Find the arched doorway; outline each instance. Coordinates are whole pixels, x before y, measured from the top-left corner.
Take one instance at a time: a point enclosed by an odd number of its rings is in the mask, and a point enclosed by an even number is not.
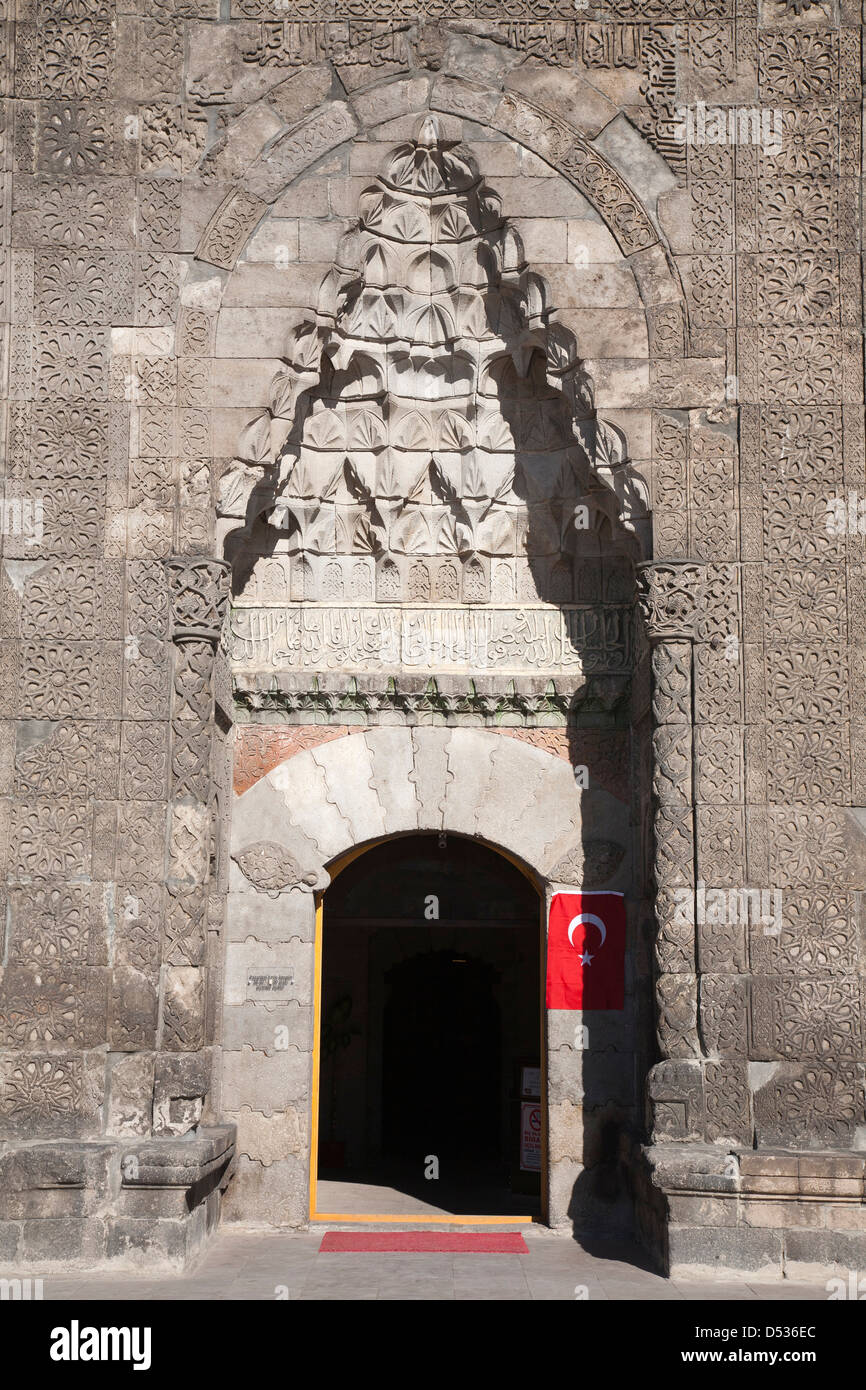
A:
[[[459,834],[429,833],[390,838],[332,868],[333,881],[320,904],[318,930],[317,1013],[313,1121],[316,1134],[311,1172],[312,1216],[425,1220],[528,1219],[541,1215],[542,1017],[540,990],[540,895],[526,872],[503,854]]]

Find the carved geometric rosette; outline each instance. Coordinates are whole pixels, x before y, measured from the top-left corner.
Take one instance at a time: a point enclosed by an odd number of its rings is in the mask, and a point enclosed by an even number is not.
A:
[[[646,563],[638,566],[638,601],[650,643],[674,639],[695,639],[697,621],[700,615],[704,578],[704,566],[688,561],[671,561],[661,564]]]

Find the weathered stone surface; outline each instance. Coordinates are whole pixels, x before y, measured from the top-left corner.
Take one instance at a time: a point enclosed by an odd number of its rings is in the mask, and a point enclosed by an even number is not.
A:
[[[327,800],[332,802],[348,822],[352,845],[381,836],[385,831],[384,801],[377,796],[372,786],[373,768],[371,752],[365,740],[354,738],[341,743],[324,744],[313,750],[310,756],[324,773]]]
[[[756,1277],[777,1278],[782,1269],[783,1238],[779,1231],[762,1231],[714,1225],[695,1227],[672,1225],[669,1229],[669,1271],[673,1278],[687,1270],[693,1274],[703,1271],[721,1274],[733,1271],[745,1271]]]
[[[232,894],[232,908],[228,918],[227,927],[229,941],[244,941],[250,938],[264,942],[287,942],[297,938],[303,941],[312,941],[315,927],[315,904],[313,895],[300,889],[294,889],[267,896],[253,892],[239,890]]]
[[[785,1232],[786,1274],[790,1269],[790,1277],[796,1279],[823,1278],[829,1269],[847,1280],[849,1271],[862,1269],[866,1252],[866,1231],[849,1232],[841,1230],[821,1231],[792,1229]]]
[[[231,1214],[254,1224],[302,1224],[307,1212],[315,912],[347,855],[386,837],[425,833],[478,840],[518,860],[540,890],[623,892],[628,910],[623,1014],[550,1015],[546,1067],[552,1220],[616,1226],[623,1212],[617,1165],[632,1164],[642,1227],[660,1247],[668,1221],[672,1267],[813,1270],[862,1264],[856,1215],[865,1133],[862,893],[866,890],[863,501],[866,492],[859,245],[859,30],[848,10],[767,18],[696,22],[678,44],[679,9],[559,20],[532,3],[518,19],[366,27],[366,17],[261,21],[254,5],[132,17],[108,4],[78,46],[24,12],[6,22],[10,197],[4,244],[4,558],[0,580],[0,904],[7,927],[0,984],[0,1144],[0,1259],[188,1261],[218,1217],[215,1192],[184,1217],[179,1189],[114,1191],[96,1166],[153,1136],[194,1146],[204,1121],[237,1114],[243,1137]],[[601,1162],[603,1126],[644,1138],[646,1097],[653,1149]],[[717,101],[746,120],[720,145],[696,128]],[[271,746],[238,758],[232,801],[232,717]],[[773,141],[746,129],[749,114],[780,116]]]
[[[131,1267],[150,1267],[164,1264],[181,1270],[201,1244],[204,1222],[202,1208],[185,1224],[151,1215],[140,1217],[120,1217],[112,1223],[107,1233],[106,1258]]]
[[[575,1195],[585,1171],[582,1161],[568,1157],[551,1164],[548,1194],[549,1214],[552,1226],[562,1225],[575,1214]]]
[[[106,1255],[106,1223],[104,1218],[90,1215],[84,1221],[73,1216],[24,1219],[22,1223],[17,1256],[19,1260],[41,1267],[94,1264]]]
[[[308,1219],[308,1162],[294,1155],[277,1159],[266,1165],[242,1154],[238,1162],[237,1180],[229,1189],[225,1209],[225,1220],[256,1226],[303,1226]]]
[[[409,777],[415,787],[415,796],[420,808],[418,823],[418,829],[438,830],[444,828],[442,813],[442,807],[450,775],[444,749],[450,740],[450,733],[444,729],[412,729],[412,738],[414,757],[414,768]]]
[[[0,1212],[4,1220],[27,1220],[33,1218],[61,1219],[86,1216],[100,1212],[110,1181],[109,1167],[112,1151],[108,1146],[63,1143],[12,1149],[0,1157]]]
[[[154,1060],[152,1055],[145,1053],[132,1053],[112,1059],[108,1074],[108,1097],[106,1133],[120,1137],[149,1135],[153,1119],[154,1087]]]
[[[101,1054],[51,1052],[34,1052],[0,1055],[0,1122],[7,1137],[39,1137],[58,1138],[91,1136],[99,1131],[104,1097],[104,1058]],[[40,1103],[38,1108],[27,1102],[37,1086]]]
[[[291,821],[315,847],[321,860],[325,861],[334,857],[352,845],[351,828],[338,808],[329,798],[324,769],[321,764],[316,762],[311,752],[299,755],[270,774],[266,780],[280,795],[291,816]]]
[[[302,1101],[309,1091],[311,1071],[311,1059],[310,1054],[291,1048],[270,1054],[255,1051],[249,1046],[245,1046],[238,1052],[224,1052],[222,1062],[222,1102],[227,1111],[238,1111],[244,1103],[268,1116],[283,1111],[288,1104]]]
[[[310,1004],[312,996],[313,948],[311,943],[294,940],[284,944],[269,946],[257,942],[231,943],[227,946],[224,982],[224,1001],[227,1006],[236,1006],[251,1002],[267,1003],[294,998],[303,1004]]]
[[[302,1155],[307,1139],[307,1118],[295,1109],[290,1108],[274,1116],[265,1116],[246,1107],[232,1117],[238,1127],[237,1150],[239,1155],[266,1167],[291,1155]]]
[[[384,812],[384,833],[404,832],[417,826],[419,806],[411,776],[415,766],[410,731],[401,729],[381,729],[364,736],[370,752],[372,767],[372,782],[375,786]]]
[[[11,1265],[16,1259],[19,1247],[21,1228],[19,1222],[12,1220],[0,1220],[0,1259]]]
[[[549,1156],[552,1163],[556,1163],[563,1159],[575,1159],[583,1163],[583,1109],[569,1100],[557,1102],[552,1100],[548,1110],[551,1133]]]
[[[225,1010],[222,1021],[221,1036],[222,1046],[228,1051],[238,1051],[248,1045],[258,1051],[273,1052],[295,1047],[303,1052],[311,1052],[313,1045],[313,1026],[311,1006],[295,1002],[276,1004],[244,1003]]]
[[[213,1059],[210,1050],[181,1054],[162,1054],[155,1059],[153,1100],[154,1134],[184,1135],[200,1123],[205,1098],[210,1088]]]
[[[350,106],[338,101],[334,101],[296,129],[281,137],[244,176],[244,187],[256,196],[271,201],[300,173],[322,156],[351,137],[359,127]]]

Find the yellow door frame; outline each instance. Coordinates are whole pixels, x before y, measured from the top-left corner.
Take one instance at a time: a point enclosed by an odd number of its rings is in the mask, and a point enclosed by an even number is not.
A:
[[[501,1225],[532,1224],[535,1218],[527,1216],[462,1215],[458,1216],[331,1213],[317,1211],[317,1178],[319,1134],[320,1065],[324,899],[326,889],[316,893],[314,962],[313,1053],[309,1196],[309,1218],[311,1222],[432,1224],[479,1225]],[[548,1217],[548,1164],[547,1039],[545,999],[546,951],[545,895],[534,873],[513,854],[497,846],[480,841],[514,865],[533,886],[539,898],[540,1004],[540,1045],[542,1132],[541,1155],[541,1221],[546,1224]],[[339,856],[328,868],[331,882],[357,858],[385,842],[407,837],[400,833],[376,838]]]

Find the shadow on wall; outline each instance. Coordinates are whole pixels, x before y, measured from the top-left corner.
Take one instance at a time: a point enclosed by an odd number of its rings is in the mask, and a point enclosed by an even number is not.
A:
[[[592,387],[572,333],[556,320],[545,281],[526,264],[522,243],[465,147],[442,141],[428,119],[416,140],[393,150],[382,175],[359,198],[359,224],[346,235],[320,294],[315,320],[296,332],[267,425],[267,444],[248,449],[221,491],[223,515],[239,522],[225,543],[236,595],[244,593],[258,562],[279,552],[287,557],[284,599],[424,605],[430,603],[511,608],[526,682],[514,698],[527,724],[541,729],[567,722],[571,764],[584,779],[583,853],[557,865],[550,877],[563,888],[625,890],[629,906],[626,1007],[621,1016],[586,1016],[551,1014],[549,1101],[562,1109],[556,1129],[564,1151],[552,1154],[552,1208],[580,1225],[622,1229],[630,1222],[624,1157],[643,1130],[642,1088],[651,1046],[651,989],[642,927],[648,857],[649,769],[648,656],[636,647],[635,563],[642,558],[641,484],[628,464],[626,442],[594,409]],[[496,676],[496,661],[472,663],[462,679],[481,689],[495,710],[514,682]],[[437,673],[433,660],[427,670],[393,667],[397,679],[428,680]],[[563,629],[554,632],[550,610],[559,610]]]
[[[549,1011],[549,1104],[572,1108],[567,1120],[559,1119],[558,1130],[579,1130],[579,1162],[551,1155],[551,1206],[567,1214],[577,1237],[635,1237],[634,1174],[647,1132],[645,1089],[647,1072],[657,1058],[654,1022],[652,963],[653,920],[650,907],[651,823],[651,729],[649,711],[634,709],[639,688],[648,688],[647,652],[638,651],[630,693],[601,729],[596,715],[581,706],[569,723],[569,757],[576,774],[587,779],[582,798],[581,863],[560,863],[552,872],[553,887],[588,892],[623,891],[626,902],[626,944],[624,1010]]]
[[[567,1155],[551,1154],[551,1209],[566,1212],[577,1236],[629,1237],[635,1234],[631,1171],[637,1146],[645,1137],[644,1082],[655,1057],[651,965],[652,923],[646,900],[651,857],[650,785],[651,769],[648,650],[639,646],[635,564],[641,558],[639,539],[622,525],[613,488],[602,482],[590,459],[619,467],[623,481],[627,473],[627,448],[621,436],[595,415],[591,389],[570,332],[555,324],[548,331],[548,351],[533,350],[524,377],[516,371],[517,355],[503,359],[497,381],[499,405],[516,441],[515,490],[525,503],[528,518],[526,546],[535,594],[547,602],[573,606],[570,635],[588,680],[568,709],[568,757],[582,787],[582,860],[558,864],[550,875],[555,884],[585,892],[623,890],[627,897],[626,991],[623,1012],[549,1013],[549,1105],[572,1111],[555,1126],[559,1135],[579,1130],[579,1142]],[[605,644],[612,650],[621,639],[628,654],[629,686],[611,678]],[[551,382],[550,361],[554,353],[568,389],[564,392]],[[614,809],[605,790],[613,784],[621,795]],[[628,806],[628,827],[616,814]]]

